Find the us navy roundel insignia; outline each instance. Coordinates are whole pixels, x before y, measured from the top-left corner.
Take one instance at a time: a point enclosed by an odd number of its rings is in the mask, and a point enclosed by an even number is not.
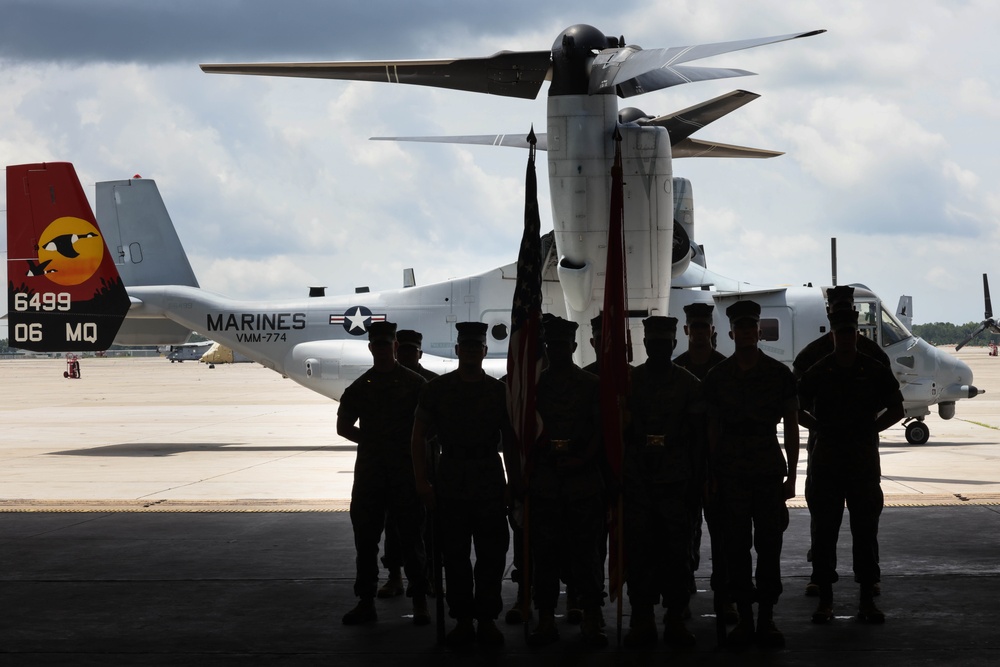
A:
[[[355,336],[367,335],[369,325],[373,322],[381,322],[386,320],[385,314],[373,314],[371,310],[364,306],[354,306],[347,309],[343,315],[330,315],[330,324],[341,324],[348,333]]]

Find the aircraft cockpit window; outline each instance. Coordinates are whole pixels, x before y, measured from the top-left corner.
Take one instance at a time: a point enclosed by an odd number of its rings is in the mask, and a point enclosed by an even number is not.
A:
[[[491,330],[491,334],[494,339],[500,341],[506,339],[508,335],[508,330],[506,325],[502,323],[493,326]]]
[[[760,321],[760,341],[775,341],[779,340],[779,320],[771,318],[762,318]]]
[[[856,302],[856,309],[859,313],[858,318],[858,325],[860,333],[873,341],[877,341],[877,334],[878,320],[874,303],[868,302]]]
[[[892,311],[886,308],[884,303],[880,303],[881,317],[881,341],[883,346],[887,347],[910,337],[911,335],[904,326],[895,317]]]

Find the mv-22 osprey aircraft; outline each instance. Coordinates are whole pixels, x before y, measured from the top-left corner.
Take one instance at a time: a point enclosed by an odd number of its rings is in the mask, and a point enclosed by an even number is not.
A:
[[[429,285],[335,297],[311,297],[285,302],[234,301],[200,288],[153,179],[100,182],[96,188],[97,214],[96,220],[71,164],[63,163],[11,166],[7,168],[9,315],[13,346],[36,351],[106,350],[113,342],[126,345],[180,345],[196,330],[323,395],[338,399],[346,386],[372,365],[365,335],[370,322],[387,319],[424,332],[424,366],[441,374],[456,368],[454,322],[474,320],[490,324],[488,372],[497,377],[506,371],[507,338],[516,267],[514,263],[473,276]],[[675,280],[668,313],[683,320],[683,306],[693,302],[714,303],[720,352],[733,353],[723,310],[735,299],[752,298],[762,305],[762,350],[788,364],[807,343],[826,331],[824,289],[816,287],[758,287],[710,272],[701,252]],[[858,284],[855,293],[863,333],[883,345],[903,390],[908,421],[907,440],[922,445],[930,436],[923,419],[935,403],[943,419],[954,416],[956,400],[977,395],[968,366],[914,336],[872,291]],[[552,232],[542,236],[544,310],[565,316]],[[676,222],[694,239],[693,199],[690,182],[674,178]],[[680,337],[676,354],[686,350],[686,339]]]
[[[692,132],[758,97],[739,90],[670,115],[653,118],[636,109],[618,109],[616,96],[628,97],[682,83],[751,74],[743,70],[693,67],[682,63],[733,51],[814,35],[820,31],[717,44],[645,50],[581,24],[562,32],[550,51],[502,52],[488,58],[424,61],[234,65],[202,65],[204,71],[412,83],[525,98],[535,98],[544,80],[549,80],[548,131],[539,137],[539,148],[548,151],[554,231],[546,247],[545,309],[581,323],[579,361],[588,362],[587,325],[602,303],[613,129],[621,131],[625,173],[625,219],[630,327],[652,314],[679,314],[682,305],[694,300],[723,301],[751,288],[708,272],[693,240],[693,220],[674,226],[675,210],[683,210],[685,197],[675,189],[671,157],[772,157],[781,153],[691,139]],[[172,229],[132,227],[128,218],[165,210],[152,182],[137,180],[98,185],[98,217],[115,259],[83,271],[99,290],[45,285],[64,269],[48,268],[78,255],[77,243],[96,246],[96,226],[76,177],[62,164],[12,166],[8,171],[10,295],[15,344],[30,349],[102,349],[113,339],[125,344],[169,344],[185,340],[189,330],[197,330],[334,399],[371,363],[363,336],[369,323],[384,318],[425,333],[424,365],[441,372],[454,367],[454,321],[479,320],[491,325],[489,372],[504,372],[514,265],[456,281],[346,297],[281,303],[239,303],[200,290],[186,259],[174,266],[172,257],[184,255]],[[976,394],[967,366],[915,340],[869,292],[872,321],[884,345],[901,345],[897,372],[908,398],[908,416],[919,424],[934,403],[945,418],[953,415],[955,399]],[[764,349],[786,362],[823,330],[822,292],[813,290],[810,309],[784,289],[752,293],[778,316]],[[506,135],[433,139],[525,147],[527,142]],[[79,231],[64,231],[65,216],[83,221]],[[673,289],[687,286],[715,286],[715,291]],[[120,333],[113,323],[128,311]],[[121,312],[109,317],[104,303]],[[18,275],[27,278],[18,288],[14,281]],[[114,276],[117,264],[125,283]],[[72,240],[66,256],[58,254]]]

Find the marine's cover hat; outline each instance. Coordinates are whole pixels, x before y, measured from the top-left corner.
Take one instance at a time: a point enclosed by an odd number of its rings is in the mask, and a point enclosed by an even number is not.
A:
[[[476,342],[485,343],[488,326],[486,323],[478,322],[461,322],[456,324],[457,336],[457,342],[475,341]]]
[[[385,321],[381,322],[372,322],[368,327],[368,337],[370,342],[393,342],[396,338],[396,334],[397,324],[392,322]]]
[[[543,323],[543,337],[546,342],[558,341],[569,342],[575,342],[575,337],[578,327],[577,323],[554,316]]]
[[[827,289],[827,298],[830,310],[834,310],[842,308],[853,309],[854,299],[854,287],[848,286],[838,286]]]
[[[693,303],[686,305],[683,309],[688,323],[695,321],[706,321],[711,323],[713,318],[714,305],[706,303]]]
[[[674,317],[656,316],[651,316],[644,319],[642,322],[644,329],[644,338],[649,340],[664,339],[674,339],[676,335],[677,324],[678,320]]]
[[[751,300],[740,300],[729,306],[726,310],[726,315],[732,324],[740,320],[749,319],[759,323],[761,310],[760,305]]]
[[[422,342],[422,334],[414,330],[397,330],[396,335],[396,339],[400,346],[406,345],[410,345],[420,350]]]

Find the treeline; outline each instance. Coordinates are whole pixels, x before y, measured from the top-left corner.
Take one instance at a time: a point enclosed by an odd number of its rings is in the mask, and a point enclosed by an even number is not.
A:
[[[957,345],[980,326],[980,322],[970,322],[959,326],[951,323],[935,322],[926,324],[916,324],[912,326],[912,333],[933,345]],[[985,346],[990,342],[1000,345],[1000,334],[985,331],[968,345],[977,346]]]

